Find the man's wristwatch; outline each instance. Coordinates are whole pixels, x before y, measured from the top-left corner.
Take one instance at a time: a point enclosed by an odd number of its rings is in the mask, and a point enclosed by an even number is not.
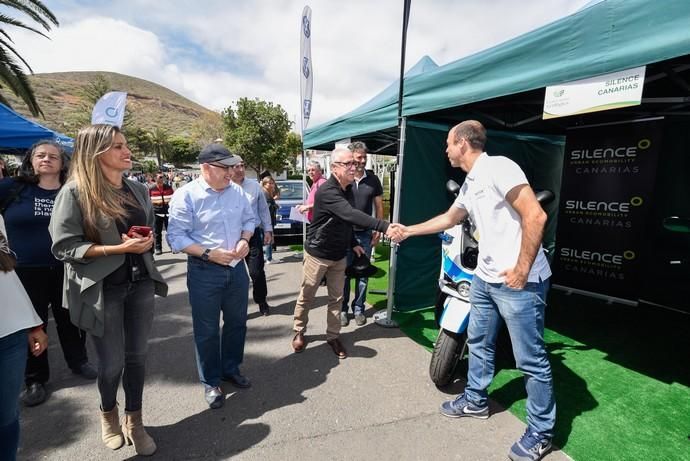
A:
[[[210,261],[209,260],[209,256],[211,251],[212,250],[207,248],[203,253],[201,256],[201,259],[206,262]]]
[[[239,242],[239,240],[243,240],[248,244],[249,244],[249,240],[243,237],[239,237],[241,238],[237,241]]]

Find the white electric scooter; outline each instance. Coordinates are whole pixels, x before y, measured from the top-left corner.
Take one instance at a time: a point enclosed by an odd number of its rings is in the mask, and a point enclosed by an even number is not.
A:
[[[440,328],[432,355],[429,372],[432,381],[441,388],[451,382],[460,364],[467,365],[467,338],[466,331],[469,320],[470,306],[469,294],[474,271],[477,265],[479,236],[471,220],[468,215],[465,220],[448,230],[439,234],[442,244],[442,265],[438,282],[439,288],[436,305],[436,320]],[[544,190],[536,194],[538,201],[543,205],[555,197],[551,191]],[[446,185],[447,189],[455,198],[461,188],[455,181],[449,180]]]

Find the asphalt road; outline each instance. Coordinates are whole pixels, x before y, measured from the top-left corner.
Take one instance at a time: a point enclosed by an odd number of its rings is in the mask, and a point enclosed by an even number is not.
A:
[[[186,257],[165,253],[157,263],[171,286],[168,298],[156,298],[155,322],[151,336],[144,401],[144,421],[159,446],[153,460],[216,460],[232,458],[242,460],[428,460],[433,458],[467,460],[506,460],[510,445],[524,432],[524,423],[492,402],[489,420],[449,419],[438,414],[438,405],[463,389],[462,381],[441,392],[428,379],[429,352],[408,339],[400,330],[379,327],[370,321],[362,328],[352,324],[344,329],[341,337],[350,357],[340,361],[325,342],[325,287],[319,289],[316,306],[311,313],[307,350],[295,355],[290,346],[293,309],[301,278],[301,255],[279,248],[280,263],[267,266],[271,316],[260,316],[256,304],[250,304],[243,373],[251,379],[254,386],[242,391],[225,384],[226,404],[221,410],[210,410],[204,400],[195,365],[191,318],[186,289]],[[73,375],[66,366],[51,322],[49,399],[41,406],[22,409],[22,433],[19,460],[104,460],[127,459],[137,456],[131,445],[112,452],[100,440],[99,405],[95,383]],[[558,450],[547,457],[550,461],[570,459]],[[121,389],[119,400],[123,406],[124,397]]]

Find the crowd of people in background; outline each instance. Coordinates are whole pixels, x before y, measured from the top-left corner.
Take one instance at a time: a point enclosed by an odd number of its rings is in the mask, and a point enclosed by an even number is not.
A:
[[[162,170],[154,173],[131,172],[127,175],[127,179],[139,182],[148,186],[151,187],[157,182],[159,176],[162,176],[165,183],[174,189],[176,189],[186,184],[199,177],[199,172],[179,171],[173,171],[175,170],[162,171]]]

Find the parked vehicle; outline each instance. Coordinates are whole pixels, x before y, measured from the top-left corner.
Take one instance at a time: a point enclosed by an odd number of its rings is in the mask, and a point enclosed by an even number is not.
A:
[[[273,234],[277,237],[297,236],[302,234],[302,222],[290,219],[290,209],[305,202],[305,198],[308,194],[308,187],[300,180],[276,180],[276,186],[280,192],[280,196],[276,201],[279,207],[276,214],[276,223]]]
[[[440,329],[433,351],[429,371],[431,380],[438,386],[444,386],[450,383],[461,365],[466,371],[468,350],[466,333],[470,312],[470,301],[469,297],[472,279],[477,265],[479,235],[468,215],[465,220],[452,228],[439,234],[442,241],[442,261],[439,282],[439,288],[436,305],[436,319]],[[554,198],[552,191],[542,191],[536,194],[538,201],[543,205]],[[451,179],[447,184],[447,190],[456,197],[461,187]]]

